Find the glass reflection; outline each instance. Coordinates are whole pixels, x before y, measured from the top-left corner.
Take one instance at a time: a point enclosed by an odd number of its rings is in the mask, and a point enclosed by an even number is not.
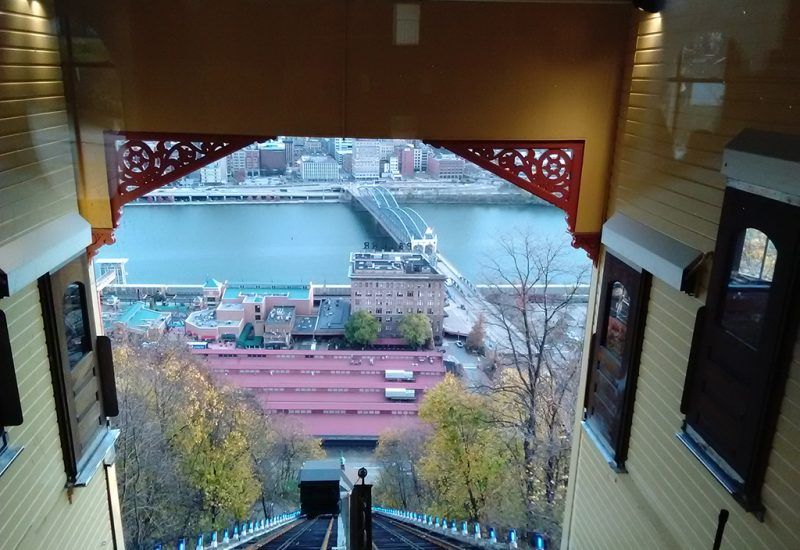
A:
[[[611,293],[606,332],[606,348],[616,356],[621,359],[624,349],[626,339],[628,316],[630,305],[630,297],[626,288],[619,282],[614,282],[611,288]]]
[[[89,332],[87,324],[88,317],[85,310],[85,299],[83,287],[80,283],[71,283],[65,290],[63,298],[63,318],[68,359],[70,368],[74,367],[90,350]]]
[[[753,228],[748,228],[740,233],[736,241],[730,274],[726,287],[720,322],[724,329],[751,347],[756,347],[760,339],[762,323],[766,310],[777,257],[777,249],[765,233]]]

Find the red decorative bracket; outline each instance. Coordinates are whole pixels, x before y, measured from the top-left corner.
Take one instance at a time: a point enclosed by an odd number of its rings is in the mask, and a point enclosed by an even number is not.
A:
[[[119,132],[106,132],[106,154],[111,212],[113,228],[95,228],[93,242],[87,250],[91,258],[100,246],[114,242],[113,230],[119,225],[123,206],[186,175],[212,163],[254,142],[275,139],[270,137],[207,135],[171,133]]]
[[[275,139],[268,137],[201,135],[191,134],[159,134],[136,132],[113,133],[106,132],[106,153],[109,175],[109,187],[114,225],[116,229],[124,205],[226,156],[254,142]]]
[[[513,142],[509,141],[445,141],[425,141],[432,146],[444,148],[485,169],[557,207],[565,212],[569,231],[573,236],[572,246],[585,250],[592,260],[596,262],[599,234],[575,234],[584,145],[583,141],[548,142],[540,141]]]

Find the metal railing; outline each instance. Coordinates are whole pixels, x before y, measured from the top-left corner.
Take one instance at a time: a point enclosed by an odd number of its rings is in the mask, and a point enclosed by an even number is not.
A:
[[[435,532],[444,533],[453,538],[462,540],[471,544],[477,544],[491,548],[520,548],[517,530],[511,528],[501,537],[495,528],[488,526],[483,526],[478,522],[472,522],[448,519],[421,513],[375,506],[372,511],[427,528]],[[550,547],[545,536],[535,532],[529,545],[534,549],[545,550]]]
[[[154,546],[154,550],[194,550],[217,549],[228,550],[238,548],[279,528],[296,520],[300,515],[300,510],[289,513],[281,514],[269,519],[253,520],[242,522],[238,522],[231,527],[221,531],[213,531],[209,533],[200,533],[195,537],[183,538],[179,539],[176,545],[158,543]]]

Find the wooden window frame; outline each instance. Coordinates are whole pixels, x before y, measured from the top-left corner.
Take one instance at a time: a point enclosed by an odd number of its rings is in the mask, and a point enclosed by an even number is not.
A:
[[[108,452],[113,446],[118,434],[118,430],[110,430],[107,419],[118,414],[118,408],[111,353],[110,340],[105,336],[98,336],[94,320],[89,273],[90,266],[84,253],[39,278],[38,283],[58,423],[63,457],[68,486],[82,486],[87,484]],[[100,415],[98,419],[105,418],[105,423],[99,423],[90,440],[91,445],[79,452],[78,448],[79,426],[70,377],[72,367],[64,352],[65,329],[63,320],[57,313],[56,300],[63,301],[64,289],[74,282],[82,285],[83,312],[85,325],[91,345],[89,351],[74,365],[75,369],[84,361],[92,361],[96,388],[96,396],[100,406]],[[61,269],[72,268],[75,262],[81,262],[81,277],[66,283],[53,281]]]
[[[603,271],[599,286],[601,290],[598,311],[596,331],[592,336],[584,401],[583,428],[601,452],[611,468],[620,473],[624,473],[627,456],[643,337],[651,282],[651,275],[646,271],[630,263],[606,250]],[[630,283],[623,286],[632,290],[625,335],[623,356],[619,358],[620,367],[625,369],[625,385],[618,407],[616,441],[609,440],[593,426],[591,410],[594,403],[597,379],[601,363],[606,360],[602,354],[609,354],[605,347],[605,340],[608,328],[610,310],[612,303],[611,289],[614,284],[625,279]]]
[[[680,410],[685,416],[681,429],[676,435],[746,511],[751,512],[763,521],[765,509],[761,500],[761,492],[779,415],[800,318],[800,293],[795,289],[800,280],[800,255],[796,254],[800,242],[793,219],[800,213],[800,208],[756,194],[730,187],[726,190],[714,253],[715,263],[712,269],[706,305],[700,308],[697,314]],[[738,264],[742,247],[737,236],[750,227],[764,233],[776,248],[777,259],[763,326],[773,328],[772,333],[762,332],[758,342],[744,340],[723,325],[722,316],[732,266]],[[690,419],[707,413],[707,398],[703,399],[704,377],[710,377],[713,372],[707,363],[722,365],[718,370],[733,380],[739,378],[743,372],[755,382],[742,378],[738,384],[747,388],[745,394],[750,398],[745,402],[735,401],[737,408],[743,408],[748,415],[727,427],[739,436],[734,456],[721,449],[712,439],[724,432],[714,432],[715,423],[701,427]],[[723,333],[729,338],[736,338],[753,353],[756,358],[721,364],[717,359],[725,348],[718,335]],[[731,458],[739,464],[738,468],[732,465]],[[717,375],[724,383],[727,379]]]

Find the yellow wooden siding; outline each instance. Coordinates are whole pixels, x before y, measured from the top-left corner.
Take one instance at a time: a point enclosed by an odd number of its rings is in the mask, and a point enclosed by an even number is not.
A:
[[[635,27],[622,90],[608,213],[622,212],[704,252],[713,250],[726,180],[720,172],[722,152],[727,141],[746,126],[800,134],[800,4],[789,2],[671,0],[662,16],[643,16]],[[566,545],[571,548],[708,548],[712,545],[720,508],[732,512],[725,532],[723,548],[800,548],[800,463],[800,343],[796,346],[762,494],[767,513],[763,523],[745,512],[676,438],[683,418],[679,410],[696,311],[705,301],[704,288],[695,299],[654,279],[651,293],[638,381],[626,474],[613,474],[584,433],[576,447],[578,468],[573,478],[571,517]],[[721,104],[711,106],[691,105],[677,81],[688,77],[678,72],[683,52],[708,39],[713,31],[724,45],[715,62],[722,67],[719,80],[725,87]]]
[[[9,242],[39,225],[77,208],[76,191],[69,129],[52,10],[50,3],[24,0],[0,0],[0,179],[0,243]],[[25,446],[23,451],[0,478],[0,546],[4,549],[31,549],[54,548],[73,549],[112,548],[112,541],[104,472],[101,468],[87,487],[74,490],[69,502],[47,351],[37,287],[32,284],[11,297],[0,300],[0,306],[7,318],[24,420],[21,426],[8,428],[10,444]]]
[[[37,286],[32,284],[10,298],[0,299],[0,307],[7,317],[24,419],[22,426],[8,428],[10,444],[24,446],[23,452],[0,478],[0,530],[4,548],[15,549],[68,548],[83,549],[111,547],[111,533],[104,473],[101,467],[87,488],[74,489],[71,504],[65,488],[66,476],[64,469],[51,379]]]
[[[59,58],[58,43],[49,2],[30,2],[26,0],[2,0],[0,4],[0,115],[0,244],[10,241],[29,230],[76,208],[77,201],[70,138]]]

